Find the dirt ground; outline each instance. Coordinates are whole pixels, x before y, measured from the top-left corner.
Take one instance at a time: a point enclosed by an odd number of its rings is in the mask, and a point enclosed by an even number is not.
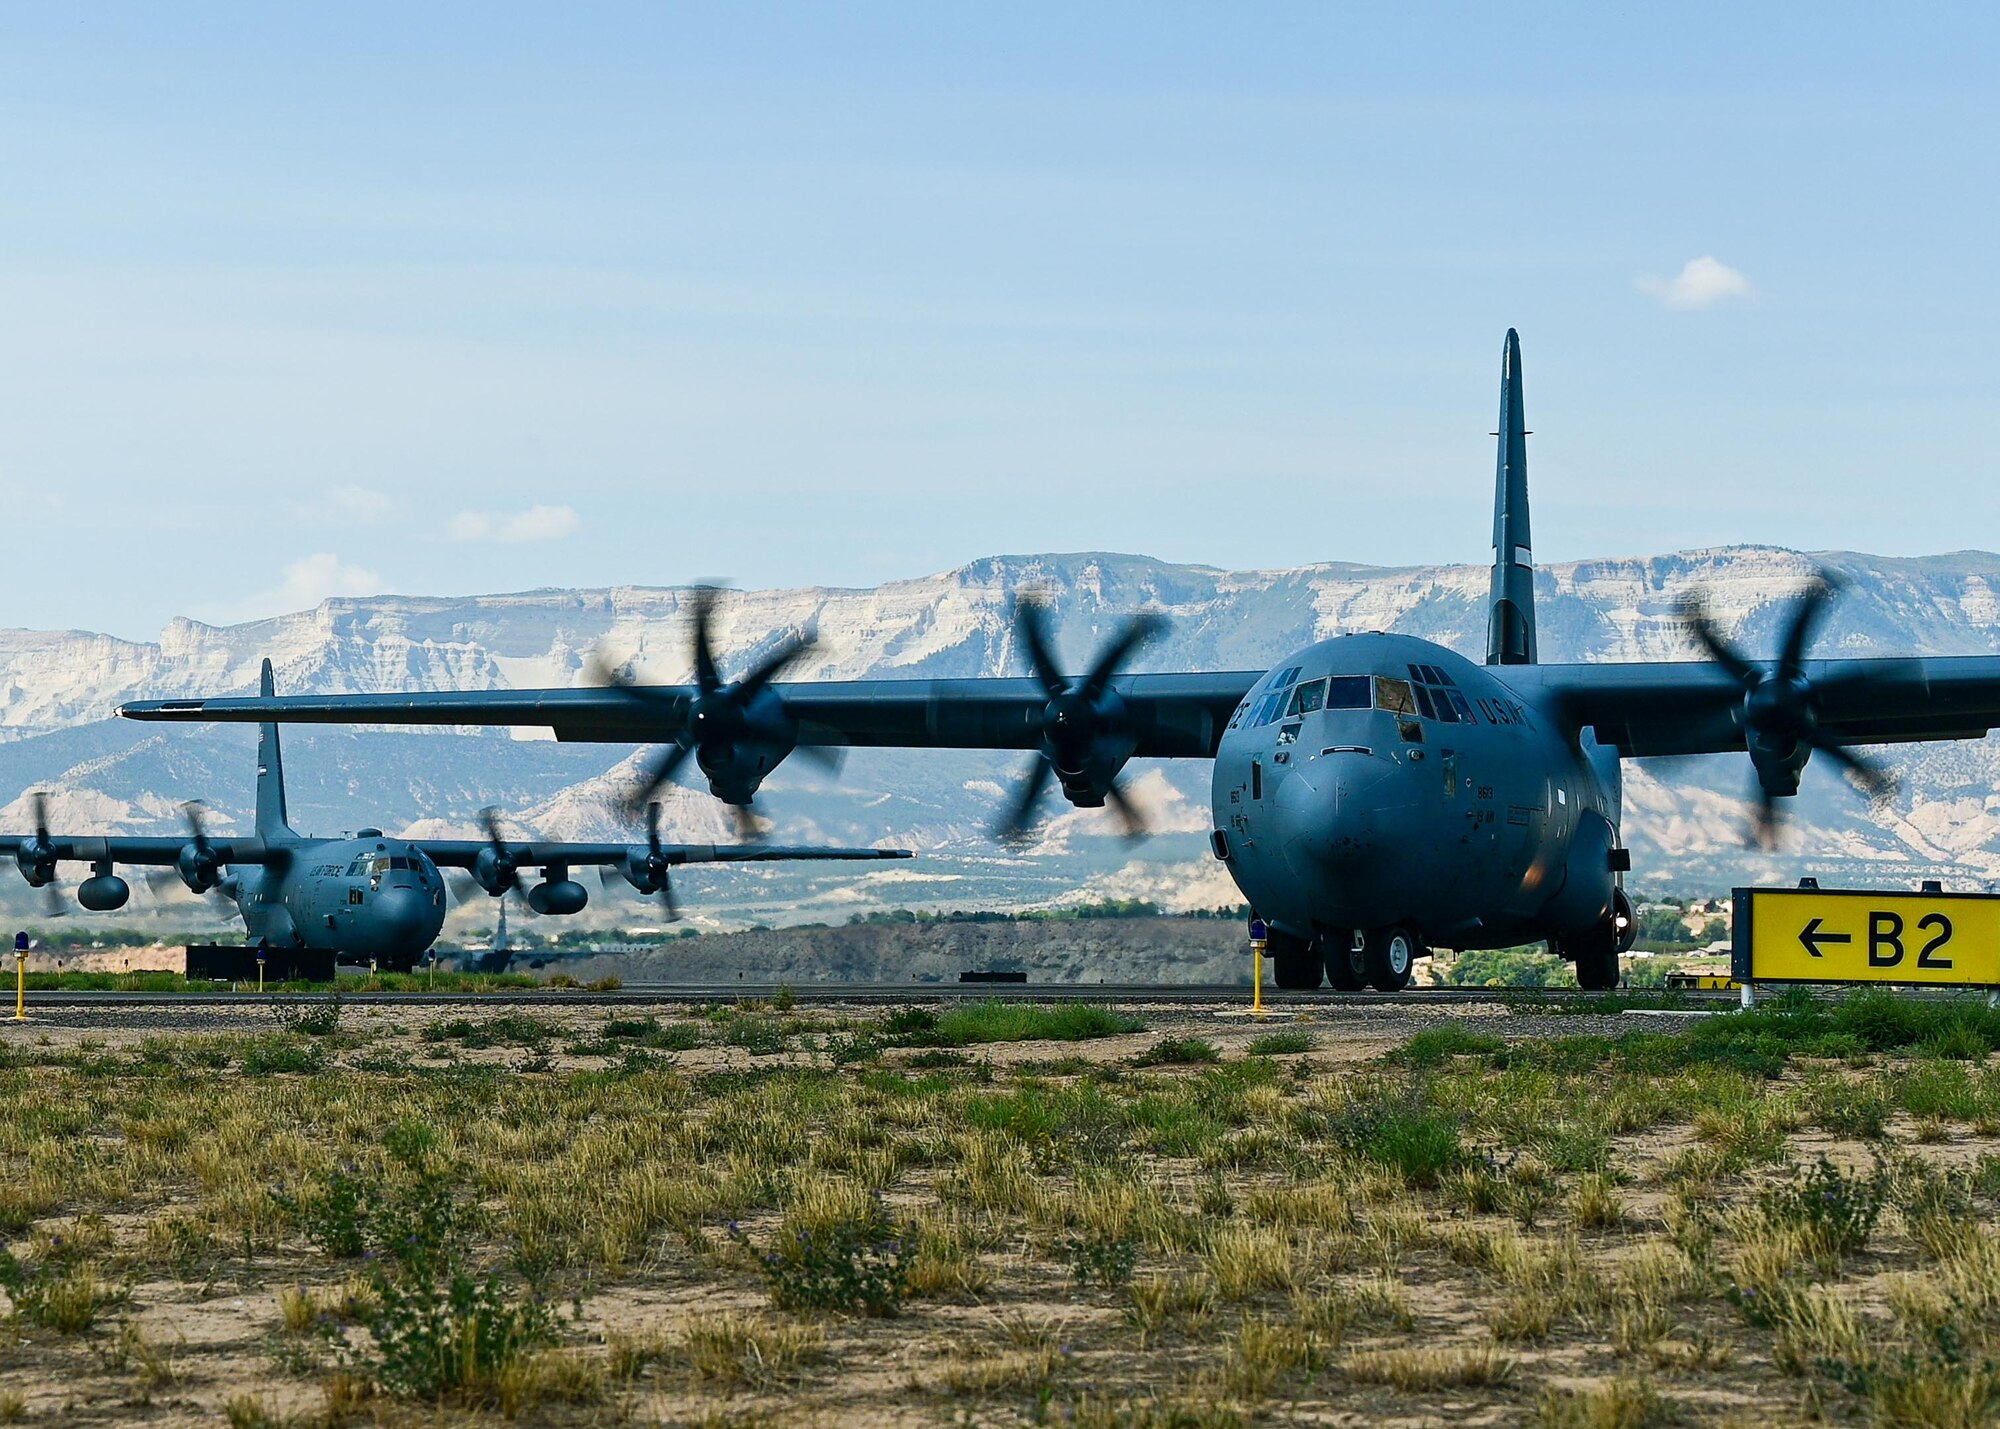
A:
[[[1991,1325],[2000,1308],[2000,1081],[1982,1013],[1899,1034],[1777,1017],[1723,1038],[1720,1018],[1532,1014],[1498,1004],[1433,1011],[1322,1007],[1254,1022],[1238,1008],[548,1008],[305,1005],[54,1009],[0,1041],[0,1228],[11,1252],[0,1344],[0,1422],[84,1424],[624,1423],[1225,1425],[1254,1422],[1337,1424],[1986,1423],[2000,1407]],[[517,1328],[497,1348],[467,1324]]]

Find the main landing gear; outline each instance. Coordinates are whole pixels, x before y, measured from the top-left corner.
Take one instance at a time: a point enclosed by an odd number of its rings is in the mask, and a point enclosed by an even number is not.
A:
[[[1637,937],[1636,913],[1622,888],[1614,891],[1612,917],[1583,935],[1563,939],[1561,952],[1573,961],[1579,986],[1586,991],[1614,991],[1622,982],[1621,955],[1631,949]]]
[[[1312,942],[1272,928],[1268,946],[1277,987],[1289,991],[1313,991],[1321,986],[1322,976],[1337,991],[1359,991],[1367,987],[1391,993],[1406,989],[1412,981],[1414,961],[1427,952],[1415,931],[1399,925],[1366,931],[1359,940],[1343,929],[1327,933]]]

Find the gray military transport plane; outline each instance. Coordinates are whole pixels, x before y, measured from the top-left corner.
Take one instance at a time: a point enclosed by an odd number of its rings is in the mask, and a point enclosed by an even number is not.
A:
[[[255,829],[250,838],[214,838],[206,834],[196,805],[189,805],[189,837],[55,837],[46,826],[45,799],[36,794],[34,833],[0,836],[0,856],[11,854],[30,886],[52,888],[59,862],[74,861],[92,864],[92,876],[79,885],[76,899],[85,910],[106,911],[122,907],[130,886],[114,872],[118,864],[171,868],[194,894],[215,891],[235,902],[250,936],[270,946],[328,951],[377,960],[385,968],[408,971],[433,944],[446,917],[447,894],[440,868],[464,869],[475,885],[494,897],[522,891],[521,870],[539,868],[543,878],[521,894],[536,914],[573,914],[587,906],[587,890],[568,875],[572,866],[593,865],[621,876],[637,893],[660,896],[668,919],[676,917],[669,871],[689,863],[909,858],[905,850],[662,843],[658,830],[658,804],[649,805],[646,843],[507,842],[492,811],[486,811],[487,839],[466,841],[394,838],[370,828],[340,839],[303,837],[288,826],[278,726],[265,722],[259,740]],[[274,694],[269,660],[262,667],[262,697]]]
[[[1621,880],[1630,863],[1621,835],[1621,758],[1747,751],[1766,831],[1815,750],[1874,791],[1886,780],[1853,746],[1983,736],[2000,718],[2000,657],[1808,660],[1806,653],[1833,586],[1821,580],[1799,597],[1774,661],[1744,657],[1693,607],[1688,622],[1710,657],[1706,663],[1538,664],[1519,343],[1511,329],[1504,340],[1488,639],[1484,664],[1407,634],[1351,634],[1318,641],[1261,672],[1122,674],[1119,667],[1156,627],[1158,616],[1138,615],[1079,677],[1063,674],[1033,602],[1016,603],[1031,677],[783,683],[774,679],[804,646],[794,638],[737,682],[723,682],[708,648],[706,595],[695,602],[696,684],[514,691],[176,700],[127,704],[133,719],[543,725],[563,740],[668,742],[648,791],[692,755],[716,796],[741,808],[794,747],[853,745],[1035,750],[1004,830],[1024,828],[1051,775],[1072,805],[1113,807],[1137,825],[1117,777],[1132,756],[1212,759],[1213,850],[1270,928],[1279,986],[1402,989],[1427,947],[1485,948],[1545,940],[1590,988],[1613,987],[1635,931]]]

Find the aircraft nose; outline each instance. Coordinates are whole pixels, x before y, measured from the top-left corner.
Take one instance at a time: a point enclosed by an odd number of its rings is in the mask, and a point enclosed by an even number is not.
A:
[[[1335,872],[1348,877],[1364,877],[1384,869],[1396,857],[1402,838],[1402,812],[1409,802],[1407,770],[1392,760],[1357,753],[1326,755],[1290,776],[1278,793],[1277,803],[1287,852],[1303,873],[1308,867],[1317,873]]]
[[[421,890],[409,887],[391,887],[378,894],[373,901],[373,917],[380,927],[384,940],[394,947],[401,948],[425,936],[431,908]]]

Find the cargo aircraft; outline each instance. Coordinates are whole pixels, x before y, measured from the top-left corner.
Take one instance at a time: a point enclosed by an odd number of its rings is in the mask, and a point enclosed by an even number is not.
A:
[[[909,858],[905,850],[662,843],[656,803],[647,805],[648,833],[644,844],[508,841],[493,810],[485,811],[486,840],[399,839],[370,828],[336,840],[299,835],[288,823],[278,727],[267,721],[259,734],[254,834],[247,838],[211,837],[196,805],[188,805],[188,837],[58,837],[47,828],[45,797],[35,795],[35,830],[28,835],[0,835],[0,858],[11,854],[27,883],[52,891],[60,862],[89,863],[93,872],[76,890],[77,903],[89,911],[109,911],[125,905],[131,889],[115,870],[118,865],[167,868],[195,895],[214,891],[234,902],[250,936],[266,946],[332,951],[407,972],[432,945],[446,920],[447,892],[441,869],[463,870],[468,884],[496,898],[515,892],[535,914],[574,914],[587,906],[587,890],[569,876],[575,866],[595,865],[641,894],[659,896],[667,919],[677,917],[670,880],[671,869],[691,863]],[[262,698],[273,696],[273,670],[268,659],[261,670]],[[522,870],[540,869],[541,880],[523,889]]]
[[[1122,665],[1158,627],[1158,615],[1136,615],[1078,676],[1064,672],[1035,603],[1015,604],[1029,677],[791,682],[776,679],[805,646],[795,637],[735,682],[722,679],[709,646],[707,593],[694,602],[695,684],[656,687],[619,679],[602,688],[141,701],[123,707],[128,718],[543,726],[561,740],[665,742],[641,799],[692,757],[715,796],[744,810],[765,778],[794,748],[940,746],[1034,751],[1001,831],[1022,831],[1051,778],[1074,806],[1111,806],[1137,827],[1118,775],[1132,757],[1212,759],[1212,848],[1269,929],[1280,987],[1400,990],[1428,948],[1491,948],[1545,940],[1591,989],[1615,986],[1635,929],[1621,879],[1631,864],[1622,836],[1621,759],[1746,751],[1755,775],[1759,827],[1767,832],[1815,752],[1876,793],[1887,778],[1856,746],[1983,736],[2000,718],[2000,658],[1808,659],[1834,580],[1818,580],[1797,599],[1774,659],[1755,659],[1730,644],[1696,605],[1686,618],[1708,661],[1542,665],[1537,650],[1520,345],[1511,329],[1504,338],[1488,633],[1483,664],[1427,640],[1394,633],[1343,634],[1308,645],[1264,671],[1123,674]]]

